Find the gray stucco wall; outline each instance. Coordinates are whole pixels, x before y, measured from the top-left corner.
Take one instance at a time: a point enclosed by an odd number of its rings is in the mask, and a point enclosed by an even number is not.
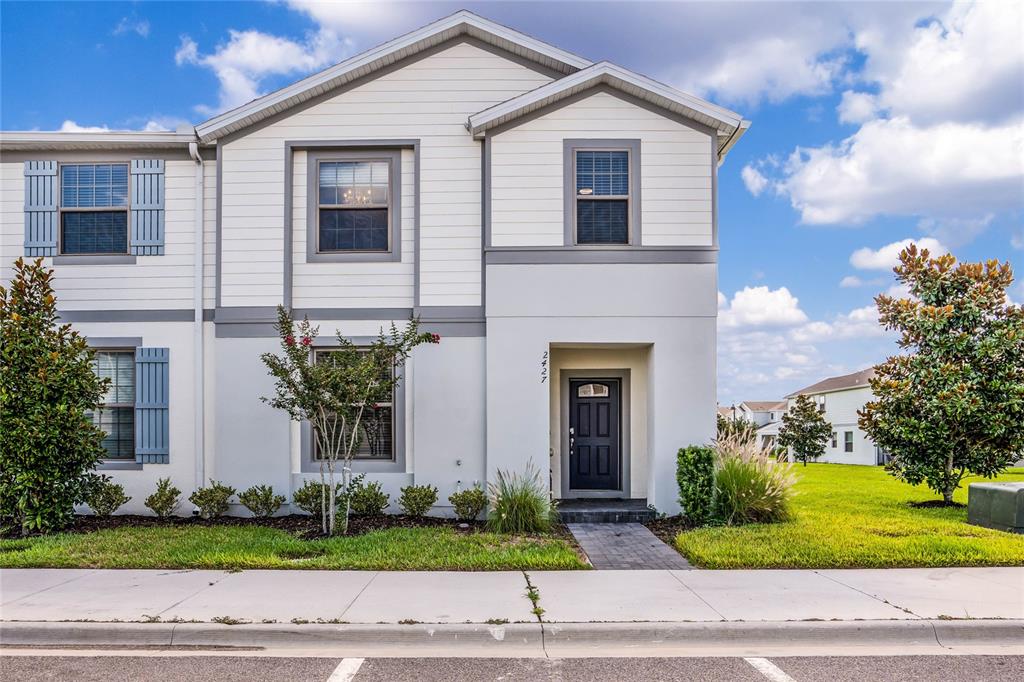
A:
[[[531,459],[547,480],[551,444],[548,382],[556,380],[547,364],[552,344],[574,347],[603,347],[649,345],[647,498],[663,512],[678,512],[677,490],[674,475],[676,450],[685,445],[708,442],[715,428],[717,273],[715,264],[631,265],[492,265],[487,267],[487,476],[491,479],[497,469],[522,471]]]

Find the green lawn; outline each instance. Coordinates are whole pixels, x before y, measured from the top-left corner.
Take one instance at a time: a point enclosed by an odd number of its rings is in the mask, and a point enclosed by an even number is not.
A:
[[[448,528],[392,528],[359,535],[307,541],[276,529],[252,526],[158,526],[154,527],[127,527],[82,534],[65,534],[22,540],[0,540],[0,567],[215,569],[352,569],[377,570],[518,570],[587,568],[567,541],[552,537],[519,537],[482,532],[460,533]]]
[[[681,533],[675,541],[679,550],[699,567],[719,569],[759,568],[824,568],[1024,565],[1024,536],[968,525],[966,508],[911,508],[907,503],[936,499],[936,495],[923,486],[915,487],[896,481],[880,467],[826,464],[793,467],[798,479],[793,506],[793,519],[784,523],[698,529]],[[1024,481],[1024,468],[1010,469],[997,480]],[[967,503],[967,484],[984,479],[966,478],[954,499]]]

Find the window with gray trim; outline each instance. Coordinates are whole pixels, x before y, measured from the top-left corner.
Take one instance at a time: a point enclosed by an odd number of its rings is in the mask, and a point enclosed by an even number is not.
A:
[[[844,431],[844,450],[846,453],[850,453],[854,452],[854,435],[853,431]]]
[[[565,246],[636,246],[640,244],[640,139],[565,139],[564,143],[565,223]]]
[[[127,163],[97,163],[93,164],[61,164],[60,169],[60,255],[128,254],[129,230],[129,171]]]
[[[107,391],[102,400],[99,410],[89,413],[90,419],[105,432],[102,444],[106,451],[108,460],[135,460],[135,351],[122,349],[96,350],[93,363],[94,372],[100,377],[110,380]]]
[[[375,461],[392,461],[395,457],[395,434],[394,395],[388,400],[380,400],[362,414],[360,422],[360,436],[352,459]],[[332,349],[315,349],[314,354],[314,362],[329,362]],[[315,462],[322,458],[317,444],[319,439],[313,433],[312,446],[312,457]],[[390,367],[388,371],[393,376],[394,368]]]

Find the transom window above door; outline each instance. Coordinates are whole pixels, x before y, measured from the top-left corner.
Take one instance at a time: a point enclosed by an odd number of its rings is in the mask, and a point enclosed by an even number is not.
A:
[[[108,164],[63,164],[60,168],[60,253],[71,255],[110,254],[127,254],[129,243],[128,221],[129,201],[129,169],[126,163]]]
[[[390,249],[389,209],[390,162],[386,160],[366,160],[362,161],[322,161],[319,165],[319,252],[372,251],[386,252]]]
[[[577,398],[584,398],[609,397],[609,386],[604,384],[591,383],[589,384],[580,385],[577,390]]]

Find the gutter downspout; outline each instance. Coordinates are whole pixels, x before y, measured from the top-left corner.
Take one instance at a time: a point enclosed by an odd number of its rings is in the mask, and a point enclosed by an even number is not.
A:
[[[189,153],[195,163],[194,276],[194,438],[195,489],[205,486],[206,471],[205,450],[205,348],[203,321],[204,295],[204,193],[205,185],[203,160],[199,150],[198,142],[189,142]]]

